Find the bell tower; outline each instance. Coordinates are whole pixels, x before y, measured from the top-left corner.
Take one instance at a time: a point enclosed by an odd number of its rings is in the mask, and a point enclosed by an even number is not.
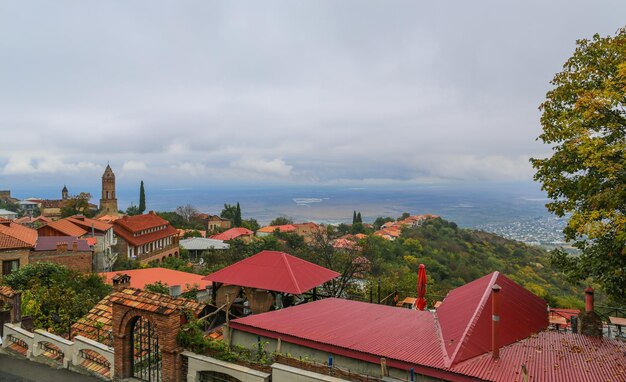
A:
[[[69,197],[69,193],[67,188],[64,184],[64,186],[62,190],[62,200],[67,200]]]
[[[107,215],[118,216],[118,207],[117,200],[115,192],[115,176],[110,166],[108,164],[103,174],[102,179],[102,195],[100,201],[100,215]]]

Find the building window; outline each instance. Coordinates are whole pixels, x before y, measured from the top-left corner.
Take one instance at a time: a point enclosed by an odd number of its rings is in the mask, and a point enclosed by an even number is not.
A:
[[[17,271],[19,268],[19,260],[15,259],[17,260],[14,260],[2,261],[2,274],[6,276],[7,275],[14,271]]]

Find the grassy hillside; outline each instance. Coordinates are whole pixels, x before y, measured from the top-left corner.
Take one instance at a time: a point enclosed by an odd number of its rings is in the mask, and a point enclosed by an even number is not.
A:
[[[460,228],[454,223],[435,218],[419,227],[404,230],[401,237],[393,243],[371,235],[363,241],[363,254],[373,262],[372,272],[375,280],[380,279],[384,293],[397,288],[405,295],[415,295],[416,271],[420,263],[425,264],[429,278],[429,294],[433,300],[444,296],[450,290],[494,271],[499,271],[548,301],[551,306],[568,307],[580,307],[582,303],[582,288],[567,283],[549,262],[547,252],[540,248],[509,240],[490,233]]]

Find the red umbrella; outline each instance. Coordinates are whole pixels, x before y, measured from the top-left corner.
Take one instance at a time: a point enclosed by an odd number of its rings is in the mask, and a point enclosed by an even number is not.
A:
[[[424,310],[426,306],[426,301],[424,297],[426,293],[427,281],[425,266],[424,264],[420,264],[418,272],[417,291],[418,299],[416,304],[416,308],[420,310]]]

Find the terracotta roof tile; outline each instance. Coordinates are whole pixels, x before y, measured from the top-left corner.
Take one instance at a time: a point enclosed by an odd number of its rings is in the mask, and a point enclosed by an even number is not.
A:
[[[96,230],[104,232],[112,228],[112,224],[78,215],[77,215],[63,219],[71,222],[89,231],[90,231],[92,226]]]
[[[27,248],[34,247],[37,239],[37,231],[14,222],[5,222],[0,225],[0,249]]]
[[[226,241],[228,240],[232,240],[242,236],[251,235],[254,233],[250,230],[244,228],[238,227],[240,228],[232,228],[219,234],[214,235],[209,237],[212,239]]]
[[[38,231],[43,229],[44,227],[48,227],[53,229],[67,236],[71,236],[78,237],[85,235],[88,231],[84,229],[70,221],[66,219],[55,221],[47,224],[39,228]]]
[[[10,298],[14,296],[16,292],[10,287],[6,285],[0,285],[0,295],[1,295],[7,298]]]
[[[169,222],[156,214],[152,212],[147,214],[132,216],[124,216],[123,218],[115,220],[114,225],[121,227],[130,232],[135,233],[144,230],[161,226],[165,225],[169,225]]]
[[[276,229],[280,232],[291,232],[296,230],[296,226],[289,224],[285,225],[271,226],[266,226],[259,229],[257,232],[269,233],[273,233]]]

